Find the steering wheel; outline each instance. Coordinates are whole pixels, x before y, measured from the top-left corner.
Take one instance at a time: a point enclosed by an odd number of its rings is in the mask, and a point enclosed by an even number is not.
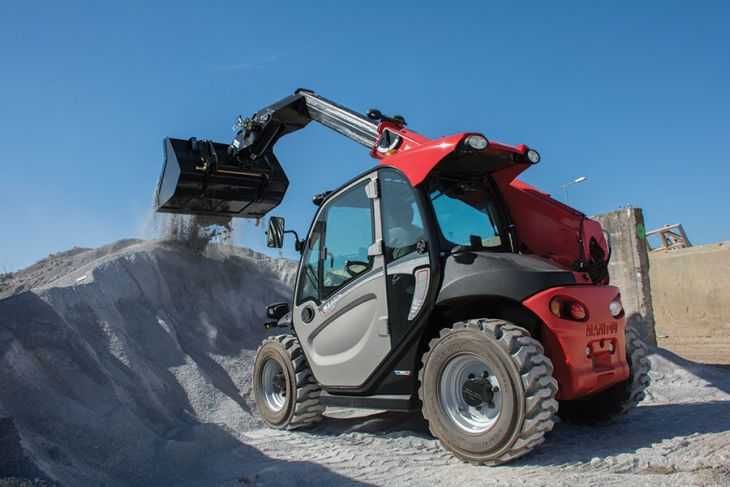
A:
[[[352,277],[355,277],[360,274],[367,270],[369,266],[369,263],[364,261],[354,261],[347,260],[344,267],[345,271]]]

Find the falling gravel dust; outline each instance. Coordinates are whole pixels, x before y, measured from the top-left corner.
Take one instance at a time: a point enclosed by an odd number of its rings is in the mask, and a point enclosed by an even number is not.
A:
[[[500,468],[465,465],[441,449],[416,415],[333,409],[319,428],[309,431],[288,432],[266,429],[252,412],[251,369],[256,347],[265,334],[262,325],[264,304],[289,298],[295,267],[289,260],[273,259],[245,249],[208,241],[202,248],[177,239],[149,241],[125,240],[97,249],[77,249],[54,255],[2,281],[0,292],[0,474],[0,485],[130,486],[387,485],[461,486],[466,485],[730,485],[730,368],[699,365],[657,348],[652,355],[652,382],[647,399],[627,416],[610,423],[587,427],[559,423],[538,451]]]

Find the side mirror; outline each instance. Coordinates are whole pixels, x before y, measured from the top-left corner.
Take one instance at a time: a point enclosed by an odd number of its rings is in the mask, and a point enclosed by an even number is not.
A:
[[[268,248],[283,248],[283,237],[285,229],[285,219],[282,217],[273,216],[269,218],[268,227],[266,231],[266,243]]]

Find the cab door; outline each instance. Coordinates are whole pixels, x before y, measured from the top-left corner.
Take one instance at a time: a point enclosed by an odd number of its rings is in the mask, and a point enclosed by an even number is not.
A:
[[[391,345],[394,349],[400,344],[416,325],[427,308],[427,296],[435,283],[431,277],[433,273],[429,249],[429,239],[425,224],[424,211],[415,190],[405,176],[399,171],[393,168],[381,168],[379,172],[380,200],[380,212],[383,230],[384,256],[386,264],[386,283],[389,306],[389,330],[391,334]]]
[[[338,191],[323,203],[310,230],[297,278],[292,318],[294,327],[314,375],[319,383],[326,386],[353,387],[362,385],[391,350],[391,341],[388,326],[388,304],[386,288],[377,172],[373,172]]]

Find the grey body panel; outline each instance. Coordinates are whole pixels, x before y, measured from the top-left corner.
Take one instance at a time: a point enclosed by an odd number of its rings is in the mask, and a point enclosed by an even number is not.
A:
[[[551,287],[576,284],[573,274],[537,257],[518,254],[481,251],[465,251],[446,257],[443,281],[437,300],[438,305],[458,298],[476,296],[497,296],[506,297],[519,302],[538,292]]]
[[[413,275],[415,269],[419,267],[428,266],[430,262],[429,255],[427,254],[416,254],[414,253],[408,257],[397,261],[388,265],[387,272],[389,276],[397,275],[398,274]]]
[[[368,252],[373,258],[372,269],[347,284],[319,304],[310,299],[294,306],[292,314],[293,325],[317,382],[323,386],[356,387],[364,383],[391,350],[391,342],[388,330],[388,312],[382,244],[379,201],[376,193],[367,192],[374,202],[374,243]],[[339,194],[369,178],[375,180],[376,172],[354,182],[341,190]],[[337,200],[337,193],[328,198],[318,212],[325,211],[329,203]],[[302,314],[306,308],[314,312],[311,321],[303,321]],[[303,278],[301,265],[295,289],[299,289],[298,281]]]

